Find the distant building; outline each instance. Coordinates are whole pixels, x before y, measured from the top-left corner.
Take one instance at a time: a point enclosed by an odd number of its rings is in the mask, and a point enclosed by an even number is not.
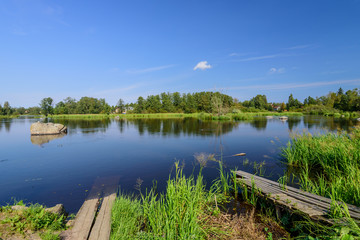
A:
[[[273,110],[276,111],[280,111],[281,110],[281,106],[276,105],[272,105]]]

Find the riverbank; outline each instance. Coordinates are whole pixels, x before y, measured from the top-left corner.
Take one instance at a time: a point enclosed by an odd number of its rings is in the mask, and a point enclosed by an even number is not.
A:
[[[37,204],[32,204],[26,205],[22,201],[9,205],[0,207],[0,239],[32,239],[55,240],[60,240],[59,233],[66,229],[66,215],[60,204],[52,208],[45,208],[44,206]]]
[[[251,120],[256,117],[267,116],[303,116],[302,112],[285,112],[281,113],[275,112],[258,112],[254,113],[250,112],[244,113],[231,113],[223,115],[219,115],[207,113],[167,113],[145,114],[79,114],[49,115],[48,117],[55,119],[90,119],[88,120],[95,119],[113,118],[122,119],[150,119],[183,118],[195,118],[203,120],[218,120],[222,121],[241,120]]]
[[[11,119],[19,117],[21,115],[0,115],[0,119]]]
[[[289,166],[286,175],[281,178],[281,182],[286,182],[290,180],[290,176],[294,176],[299,183],[301,189],[307,192],[330,198],[331,200],[331,207],[329,210],[329,217],[335,221],[335,226],[330,230],[338,233],[337,237],[345,237],[340,239],[356,239],[360,237],[360,224],[350,217],[347,203],[360,207],[360,127],[354,127],[351,132],[340,131],[336,133],[330,132],[323,134],[311,134],[307,132],[293,135],[286,148],[283,148],[283,156],[285,161]]]
[[[201,173],[195,177],[193,176],[185,177],[180,166],[176,163],[174,176],[169,178],[165,192],[162,194],[158,194],[155,187],[138,197],[131,195],[121,194],[115,202],[112,213],[112,228],[111,239],[156,239],[160,238],[169,239],[271,239],[289,238],[289,234],[274,221],[266,217],[255,214],[255,209],[249,205],[239,204],[236,198],[237,186],[235,181],[231,184],[230,176],[222,171],[222,165],[220,162],[220,176],[218,180],[207,189]],[[141,188],[140,182],[137,188]]]

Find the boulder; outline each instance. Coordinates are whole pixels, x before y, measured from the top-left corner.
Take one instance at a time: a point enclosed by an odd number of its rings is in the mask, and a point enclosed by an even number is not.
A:
[[[37,123],[33,123],[30,128],[31,135],[50,135],[54,134],[67,133],[67,127],[61,124],[47,123],[35,122]]]
[[[67,215],[67,214],[63,205],[64,204],[59,204],[55,205],[56,206],[50,208],[46,208],[45,211],[55,214],[60,215],[58,216],[63,215]]]
[[[29,208],[23,205],[15,205],[10,207],[12,208],[10,209],[17,211],[23,211]]]

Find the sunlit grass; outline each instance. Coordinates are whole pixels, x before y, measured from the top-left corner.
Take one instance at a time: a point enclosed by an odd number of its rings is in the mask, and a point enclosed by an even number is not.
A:
[[[312,135],[309,133],[305,133],[293,136],[291,141],[283,151],[284,156],[290,165],[295,166],[300,170],[298,176],[302,188],[306,191],[327,197],[336,197],[336,200],[344,201],[349,204],[360,206],[360,128],[356,127],[351,133],[342,132],[334,133],[328,133],[321,135]]]

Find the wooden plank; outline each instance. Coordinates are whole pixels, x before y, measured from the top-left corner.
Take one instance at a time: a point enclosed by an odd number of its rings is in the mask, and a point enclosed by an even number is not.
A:
[[[110,181],[106,187],[105,186],[103,201],[99,212],[96,218],[96,220],[90,234],[89,240],[107,240],[110,238],[111,226],[111,212],[113,204],[116,198],[117,192],[118,187],[119,177],[115,177],[111,179],[110,180]]]
[[[275,188],[269,185],[264,187],[263,182],[257,181],[255,183],[256,187],[261,189],[261,194],[265,196],[269,199],[282,205],[286,205],[287,206],[291,209],[302,209],[303,207],[305,213],[312,214],[308,209],[311,208],[315,211],[316,211],[317,216],[321,211],[321,215],[326,214],[327,212],[327,208],[321,207],[314,205],[308,204],[308,203],[292,197],[288,195],[283,191],[279,189],[281,188]],[[252,183],[248,181],[244,183],[249,187],[247,188],[252,188]]]
[[[262,190],[263,194],[266,194],[269,199],[269,195],[274,195],[278,196],[276,200],[274,197],[270,197],[271,199],[279,204],[286,205],[289,207],[302,211],[311,216],[323,215],[326,216],[330,209],[331,203],[331,199],[320,196],[313,194],[288,186],[286,186],[286,190],[281,189],[279,183],[257,176],[251,174],[246,172],[241,171],[237,171],[236,174],[244,179],[241,180],[250,188],[252,187],[252,181],[255,181],[255,185]],[[347,204],[351,218],[360,219],[360,208],[349,204]],[[289,202],[294,202],[297,204],[290,205]]]
[[[62,239],[69,240],[87,240],[90,233],[91,228],[93,224],[99,203],[99,200],[101,192],[101,179],[96,179],[94,184],[88,196],[78,212],[75,218],[74,225],[72,229],[68,230],[61,234]]]
[[[330,204],[331,204],[331,199],[321,196],[306,192],[300,189],[295,188],[290,186],[286,186],[287,192],[292,192],[307,196],[307,197],[316,199],[316,200]],[[238,175],[240,176],[244,176],[248,178],[254,177],[254,179],[258,179],[265,182],[268,182],[269,184],[278,185],[278,183],[255,175],[242,171],[237,171]],[[359,213],[360,215],[360,208],[353,205],[347,204],[348,208],[355,213]]]

